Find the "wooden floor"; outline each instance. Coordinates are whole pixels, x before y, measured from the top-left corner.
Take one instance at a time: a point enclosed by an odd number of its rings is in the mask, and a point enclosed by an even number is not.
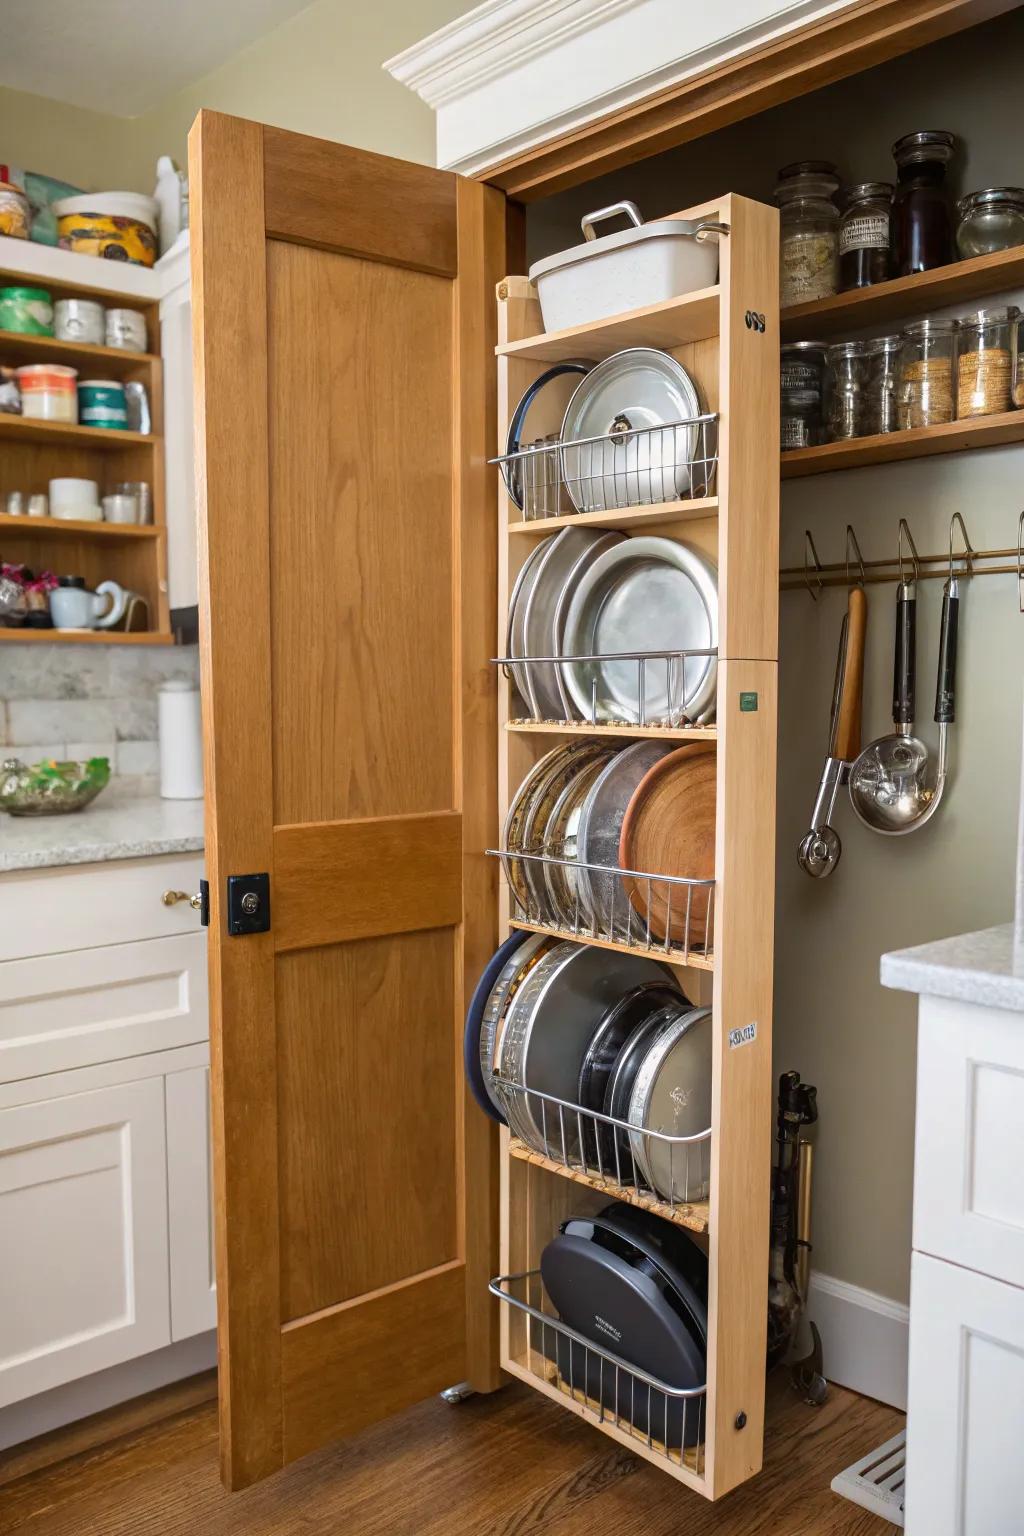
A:
[[[894,1527],[831,1495],[830,1477],[898,1431],[903,1415],[835,1388],[821,1410],[800,1403],[780,1377],[773,1386],[765,1471],[718,1506],[707,1503],[520,1384],[451,1408],[436,1398],[354,1439],[317,1453],[243,1494],[227,1495],[218,1484],[216,1406],[205,1404],[0,1487],[0,1532],[32,1536],[589,1536],[610,1532],[623,1536],[893,1536]]]

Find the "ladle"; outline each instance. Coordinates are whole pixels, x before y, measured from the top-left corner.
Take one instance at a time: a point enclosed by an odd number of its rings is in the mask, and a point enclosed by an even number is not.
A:
[[[896,673],[894,680],[894,722],[897,732],[869,744],[855,761],[849,779],[850,802],[861,823],[883,835],[900,836],[921,828],[934,814],[942,798],[948,774],[948,727],[955,721],[955,679],[958,631],[959,581],[951,563],[950,574],[944,588],[941,623],[934,718],[940,729],[934,784],[929,782],[930,753],[926,745],[912,734],[914,681],[914,584],[900,581],[897,606]]]

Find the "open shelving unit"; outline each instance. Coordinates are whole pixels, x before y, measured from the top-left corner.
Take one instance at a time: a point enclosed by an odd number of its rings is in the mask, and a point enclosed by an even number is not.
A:
[[[0,508],[10,491],[46,492],[51,478],[70,476],[98,481],[101,496],[116,481],[146,481],[152,489],[153,523],[140,526],[0,514],[0,556],[8,563],[26,565],[30,570],[82,575],[90,588],[107,578],[146,599],[149,628],[144,632],[39,630],[0,627],[0,645],[21,643],[147,645],[172,643],[168,597],[162,363],[157,351],[159,336],[157,288],[153,274],[145,269],[124,270],[116,276],[124,291],[110,291],[110,264],[60,251],[31,250],[33,262],[47,270],[26,273],[17,265],[23,242],[0,239],[0,285],[28,281],[45,288],[56,298],[90,295],[110,307],[129,307],[146,315],[148,351],[138,352],[0,331],[0,363],[11,367],[52,361],[76,368],[80,379],[93,377],[142,382],[146,387],[154,430],[149,434],[58,423],[0,413]]]
[[[1024,246],[1009,249],[781,310],[780,324],[781,340],[830,340],[880,327],[899,325],[949,306],[975,304],[993,294],[1024,286]],[[786,479],[997,446],[1024,441],[1024,409],[786,451],[781,454],[781,478]]]
[[[719,413],[717,493],[696,500],[526,520],[499,485],[499,617],[503,627],[515,579],[538,539],[569,525],[617,528],[628,535],[650,531],[697,546],[719,567],[718,717],[711,726],[675,727],[524,720],[514,684],[499,677],[499,823],[527,772],[560,736],[715,742],[717,798],[713,947],[707,953],[671,951],[551,928],[524,920],[502,880],[500,931],[517,926],[611,949],[656,956],[673,969],[690,1000],[713,1010],[713,1120],[708,1141],[709,1198],[672,1203],[534,1151],[503,1129],[501,1160],[501,1275],[526,1278],[536,1271],[541,1251],[568,1216],[593,1213],[613,1198],[628,1200],[685,1227],[709,1252],[708,1380],[699,1404],[700,1434],[695,1445],[674,1450],[569,1388],[538,1341],[538,1318],[495,1283],[501,1300],[501,1362],[506,1370],[711,1499],[719,1497],[760,1469],[763,1437],[772,1092],[771,1045],[778,596],[778,477],[763,471],[778,451],[777,211],[739,197],[726,197],[675,216],[710,217],[730,225],[731,234],[720,242],[720,277],[714,288],[558,333],[544,334],[535,290],[524,277],[508,277],[498,285],[498,441],[503,448],[512,411],[525,390],[554,360],[604,357],[631,345],[659,346],[681,362],[698,384],[706,411]],[[558,431],[566,397],[556,382],[537,396],[530,437]],[[750,310],[767,316],[764,333],[745,322]],[[547,1308],[533,1287],[531,1305]]]

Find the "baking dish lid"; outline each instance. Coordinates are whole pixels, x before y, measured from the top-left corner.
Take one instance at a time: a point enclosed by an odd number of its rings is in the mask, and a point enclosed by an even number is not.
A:
[[[598,220],[614,213],[626,213],[634,226],[608,235],[587,239],[581,243],[532,264],[528,274],[530,281],[535,282],[541,277],[557,270],[615,250],[634,246],[646,240],[671,238],[679,239],[712,238],[727,231],[727,226],[710,219],[687,220],[665,219],[644,223],[635,204],[626,202],[585,215],[580,224],[585,230]]]

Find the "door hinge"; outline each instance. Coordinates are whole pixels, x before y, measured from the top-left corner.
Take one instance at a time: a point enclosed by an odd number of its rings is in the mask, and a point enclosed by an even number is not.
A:
[[[229,936],[237,936],[268,932],[271,926],[270,879],[268,872],[245,875],[232,875],[227,878],[227,924]]]
[[[203,877],[200,881],[199,893],[200,897],[199,909],[201,925],[208,928],[210,924],[210,911],[209,882]]]

